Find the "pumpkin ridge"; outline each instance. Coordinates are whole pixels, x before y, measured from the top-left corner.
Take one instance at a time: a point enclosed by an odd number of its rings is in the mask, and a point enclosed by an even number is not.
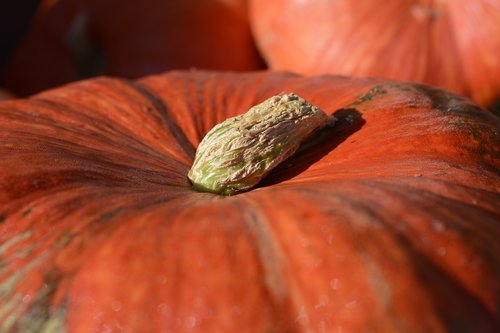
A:
[[[341,230],[342,221],[353,226],[357,221],[349,221],[332,218],[339,212],[328,213],[314,209],[303,209],[312,203],[301,193],[304,188],[290,189],[283,191],[277,191],[273,194],[260,192],[263,197],[262,203],[271,203],[271,198],[275,197],[278,201],[277,205],[281,207],[292,206],[298,202],[305,203],[304,207],[293,211],[272,209],[272,205],[264,205],[271,209],[267,210],[272,225],[278,230],[282,245],[287,253],[290,264],[290,271],[295,271],[296,285],[296,294],[301,292],[305,296],[291,300],[296,316],[289,318],[301,326],[300,333],[316,329],[320,331],[324,326],[332,327],[334,331],[342,328],[346,324],[357,321],[346,313],[356,308],[356,304],[362,303],[365,299],[355,300],[359,297],[369,299],[365,283],[370,284],[370,277],[360,282],[364,285],[349,291],[347,280],[359,280],[360,276],[364,276],[365,265],[356,273],[349,262],[360,261],[366,264],[367,257],[360,252],[364,242],[349,243],[348,247],[354,247],[358,250],[341,260],[345,255],[342,248],[350,238],[351,233],[335,234]],[[363,322],[348,326],[354,328],[368,327],[386,332],[396,332],[401,330],[390,330],[386,328],[387,322],[379,323],[376,318],[390,312],[385,308],[378,310],[369,305],[370,310]],[[352,204],[358,217],[363,214],[364,223],[371,222],[378,217],[374,211],[366,210],[360,210],[361,206],[354,198],[342,197],[348,205]],[[339,275],[348,279],[341,282],[347,285],[348,290],[340,294],[337,282]],[[350,267],[344,269],[351,274],[345,275],[342,268],[343,264]],[[371,293],[381,291],[369,285]],[[312,189],[313,193],[321,197],[321,191]],[[313,238],[308,237],[309,233],[320,233]],[[380,277],[379,273],[370,268],[372,272]],[[321,226],[319,230],[311,225]],[[285,220],[287,216],[291,216],[291,220]],[[258,191],[253,194],[258,197]],[[311,290],[317,291],[312,294]]]
[[[487,259],[484,265],[487,274],[482,273],[487,277],[492,277],[500,272],[495,272],[495,268],[500,266],[495,263],[497,259],[491,254],[495,252],[496,245],[495,240],[498,233],[495,229],[498,214],[489,210],[485,210],[482,206],[477,206],[472,202],[464,202],[463,199],[457,197],[457,190],[453,189],[446,193],[438,193],[424,189],[419,191],[415,187],[411,192],[407,185],[368,180],[358,181],[362,186],[375,189],[374,197],[390,197],[413,203],[419,208],[426,199],[435,204],[429,205],[427,209],[433,209],[432,213],[427,224],[434,224],[434,221],[443,221],[450,225],[448,229],[452,230],[468,244],[475,255],[480,254],[483,259]],[[496,306],[491,299],[492,295],[491,290],[476,290],[475,295],[479,299],[491,309]],[[466,194],[478,201],[482,200],[481,195],[474,189],[464,187]],[[418,233],[408,232],[408,243],[418,243],[416,237]],[[383,211],[376,200],[371,199],[372,203],[378,210]],[[447,272],[454,275],[457,280],[464,282],[463,278],[457,279],[459,272]],[[414,218],[416,226],[422,227],[416,222],[418,219]],[[426,210],[424,205],[424,214],[430,215]],[[450,267],[441,263],[440,267]],[[483,194],[488,198],[489,191]],[[401,227],[400,231],[404,232],[405,228]],[[390,221],[390,218],[385,218],[384,221]],[[442,232],[439,227],[436,232]],[[363,202],[369,202],[365,198]],[[481,280],[485,278],[475,277]],[[425,242],[419,245],[426,245]],[[453,264],[453,259],[449,262]],[[383,192],[378,194],[375,192]]]
[[[124,79],[103,77],[72,83],[66,86],[68,92],[64,99],[57,93],[61,88],[50,90],[34,96],[34,101],[41,100],[45,103],[53,104],[56,109],[62,108],[59,112],[61,119],[67,112],[75,116],[71,117],[80,120],[87,125],[85,129],[89,130],[89,137],[96,135],[104,142],[111,140],[114,144],[116,139],[126,139],[131,142],[115,143],[115,147],[123,147],[125,143],[127,148],[134,149],[160,159],[166,155],[188,164],[189,156],[179,156],[180,141],[174,136],[175,128],[166,127],[165,131],[159,132],[159,128],[151,128],[151,122],[159,127],[164,128],[166,116],[161,114],[161,104],[157,105],[156,96],[140,89],[140,84]],[[132,119],[140,116],[146,118],[133,120],[143,127],[136,128],[136,132],[131,131],[131,128],[127,128]],[[165,135],[170,137],[169,148],[165,151],[159,151],[156,145],[165,144]],[[155,141],[148,145],[143,141],[145,134],[155,135]],[[123,99],[128,99],[130,103],[123,103]],[[142,133],[146,130],[153,133]],[[67,94],[72,97],[69,101]],[[108,112],[101,111],[102,108]]]
[[[466,183],[457,183],[456,181],[442,178],[434,178],[427,176],[413,175],[415,176],[399,177],[402,184],[405,177],[411,180],[405,184],[406,188],[404,192],[409,192],[412,190],[420,190],[424,191],[430,195],[436,196],[436,198],[440,198],[448,200],[453,203],[474,209],[479,209],[490,213],[493,221],[497,213],[495,207],[495,198],[499,191],[489,188],[475,188]],[[391,177],[384,181],[383,177],[376,181],[375,185],[386,186],[390,186],[388,181]],[[436,191],[435,187],[439,186],[441,191]],[[429,183],[428,187],[425,187],[424,182]],[[418,178],[418,180],[413,179],[415,182],[411,182],[412,178]]]
[[[265,217],[256,211],[245,211],[244,220],[256,241],[255,249],[259,256],[266,276],[265,280],[269,293],[278,304],[283,302],[287,294],[285,278],[282,272],[283,268],[282,266],[283,254],[278,245],[272,231],[269,227]],[[249,198],[244,198],[242,204],[237,201],[232,204],[240,209],[248,205],[256,207],[256,203]]]
[[[296,332],[287,324],[289,315],[281,312],[289,313],[285,305],[288,289],[287,283],[282,271],[282,259],[279,259],[281,251],[276,248],[277,245],[271,234],[266,236],[269,231],[265,221],[262,216],[257,216],[252,213],[245,215],[245,221],[253,237],[256,241],[255,249],[260,260],[260,265],[264,275],[264,285],[268,294],[276,314],[275,323],[273,326],[283,327],[287,327],[286,332]],[[263,236],[266,240],[262,240]]]
[[[158,199],[156,195],[143,203],[134,202],[132,206],[125,207],[118,205],[112,209],[104,212],[93,218],[79,218],[81,226],[79,230],[71,230],[66,229],[61,232],[62,225],[57,225],[59,232],[54,236],[55,242],[41,254],[33,258],[30,263],[20,267],[28,269],[22,274],[32,276],[42,274],[41,280],[46,281],[47,288],[29,292],[28,295],[34,295],[26,302],[20,302],[18,306],[23,306],[21,321],[16,324],[20,331],[31,329],[38,331],[45,327],[52,327],[52,325],[63,325],[66,321],[66,314],[70,309],[66,299],[62,296],[72,284],[75,277],[79,274],[83,253],[96,251],[107,242],[106,238],[112,236],[105,234],[106,226],[113,222],[118,228],[114,230],[119,232],[121,227],[117,221],[110,221],[119,218],[118,214],[138,215],[137,209],[141,211],[161,208],[167,201],[174,209],[170,209],[170,213],[185,208],[192,199],[192,192],[186,194],[166,199]],[[12,245],[9,251],[14,259],[17,253],[23,251],[26,245],[19,242]],[[33,240],[31,235],[31,245],[36,253],[41,253],[39,247],[45,247],[43,240]],[[47,273],[39,272],[39,267],[50,262],[54,269]],[[63,217],[59,224],[64,223],[71,227],[72,217]],[[101,242],[95,241],[91,244],[88,240],[93,235],[101,235]],[[2,288],[2,273],[0,269],[0,291]],[[30,286],[19,284],[18,288],[22,289]],[[3,308],[0,302],[0,310],[6,310],[8,315],[8,307]],[[0,255],[4,256],[7,249],[0,251]],[[79,256],[74,256],[75,249],[77,249]],[[63,285],[66,291],[61,290]],[[16,261],[10,264],[15,265]],[[0,332],[2,328],[0,324]]]
[[[304,309],[301,310],[299,306],[302,297],[299,289],[294,285],[293,280],[287,277],[287,273],[290,269],[286,263],[286,256],[277,239],[274,235],[272,228],[264,214],[259,213],[259,205],[257,201],[248,196],[241,199],[245,206],[254,207],[252,211],[245,210],[244,219],[253,236],[256,241],[255,250],[258,254],[263,271],[265,276],[264,281],[265,285],[274,305],[280,309],[279,314],[276,319],[279,320],[280,332],[284,331],[292,333],[297,333],[313,329],[307,321],[298,323],[293,313],[303,313]]]
[[[421,279],[424,286],[431,281],[441,285],[431,289],[439,291],[451,289],[452,291],[445,293],[448,295],[460,295],[461,302],[456,302],[446,297],[431,297],[435,313],[442,317],[441,322],[445,327],[446,331],[454,332],[458,330],[474,331],[478,329],[479,323],[481,332],[496,332],[497,321],[495,310],[490,308],[491,304],[478,295],[473,293],[468,286],[464,284],[464,281],[457,281],[453,273],[445,270],[439,267],[441,263],[430,259],[418,249],[413,246],[412,240],[403,234],[395,231],[395,235],[399,240],[400,245],[405,248],[409,256],[409,261],[414,267],[414,271]],[[459,304],[467,304],[467,310],[461,310],[468,314],[474,313],[480,318],[477,323],[472,323],[462,320],[462,317],[453,312],[454,308],[459,306]],[[392,228],[387,224],[383,222],[389,232]]]
[[[420,228],[423,222],[431,224],[431,219],[426,220],[418,217],[411,218],[412,222],[403,220],[398,223],[396,217],[391,217],[390,212],[378,203],[376,198],[381,198],[382,194],[373,193],[372,197],[354,198],[348,196],[349,192],[342,194],[328,193],[322,189],[327,186],[324,183],[321,187],[308,190],[301,188],[291,190],[302,193],[314,201],[320,197],[327,200],[341,200],[352,212],[348,219],[350,223],[356,222],[362,229],[366,223],[383,225],[384,230],[391,231],[398,240],[401,248],[412,247],[412,256],[417,255],[423,263],[428,262],[441,272],[440,274],[453,282],[458,281],[453,288],[464,289],[466,293],[464,297],[473,299],[465,302],[475,308],[480,313],[486,310],[488,314],[484,321],[487,332],[494,332],[495,322],[495,313],[498,309],[495,303],[495,290],[483,288],[470,288],[476,286],[474,278],[484,282],[482,275],[491,278],[500,272],[488,271],[489,267],[497,267],[493,254],[495,249],[487,245],[495,244],[496,237],[487,231],[480,234],[475,230],[474,217],[483,220],[486,216],[482,214],[479,218],[474,212],[470,212],[468,216],[463,216],[456,221],[450,220],[450,227],[456,227],[460,222],[469,228],[468,232],[461,232],[457,234],[475,236],[468,244],[475,244],[472,248],[474,254],[488,261],[483,264],[487,271],[468,279],[466,268],[462,268],[462,272],[456,272],[448,265],[455,265],[454,258],[448,259],[448,264],[440,260],[431,260],[432,255],[427,248],[429,244],[419,242],[418,236],[426,234],[418,229],[412,230],[412,224]],[[394,190],[395,184],[386,184],[381,188],[374,186],[374,181],[360,183],[355,186],[362,185],[366,188],[376,188],[376,192],[383,191],[395,198],[405,198],[405,193],[416,193],[398,189]],[[442,209],[444,221],[453,213],[454,200],[444,197],[444,201],[439,199],[441,195],[435,195],[433,201],[438,202],[440,206],[447,202],[448,206]],[[342,216],[346,214],[344,210],[328,212],[327,208],[324,213],[329,214],[334,218]],[[496,225],[496,217],[493,213],[489,219],[492,227]],[[410,196],[403,201],[417,203]],[[440,216],[437,211],[432,213],[439,222]],[[415,197],[422,198],[419,194],[411,194]],[[430,214],[427,210],[422,210],[423,214]],[[446,310],[447,306],[441,305],[441,309]],[[419,211],[411,211],[413,216]],[[432,281],[432,273],[427,279]],[[456,291],[449,295],[458,295]],[[457,300],[453,306],[461,303]],[[415,262],[408,259],[409,264]],[[457,273],[462,277],[457,279]],[[358,224],[363,220],[365,224]],[[475,243],[469,243],[474,239]],[[443,258],[437,255],[437,259]],[[421,272],[427,272],[425,268]],[[437,290],[443,290],[442,286]],[[477,213],[482,211],[478,208]]]
[[[158,96],[145,85],[138,81],[123,80],[129,85],[142,94],[153,103],[156,108],[158,112],[162,117],[162,121],[166,124],[169,129],[178,143],[183,149],[185,154],[190,158],[194,157],[196,149],[189,141],[179,125],[175,122],[175,118],[171,117],[170,114],[171,112],[167,106]]]
[[[430,259],[419,250],[413,246],[412,239],[401,233],[396,230],[390,230],[394,228],[383,221],[384,219],[378,220],[385,226],[385,230],[393,235],[408,255],[408,260],[414,267],[415,274],[420,278],[423,285],[427,285],[430,282],[441,286],[428,286],[427,290],[431,289],[439,291],[450,290],[446,295],[460,295],[461,301],[457,302],[446,297],[430,297],[434,311],[440,319],[440,324],[444,326],[445,331],[454,332],[458,330],[473,331],[477,330],[479,326],[481,332],[496,332],[496,326],[497,322],[495,314],[488,306],[484,304],[484,300],[473,294],[462,281],[457,282],[453,272],[447,272],[438,266],[440,263]],[[470,323],[461,319],[463,318],[452,311],[459,304],[467,304],[467,310],[461,310],[468,314],[475,313],[479,319],[477,323]]]

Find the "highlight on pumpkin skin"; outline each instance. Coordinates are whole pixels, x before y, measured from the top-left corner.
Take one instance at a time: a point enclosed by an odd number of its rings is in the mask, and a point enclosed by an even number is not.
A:
[[[211,192],[224,195],[230,195],[253,188],[276,166],[296,152],[302,142],[309,137],[316,130],[333,123],[335,117],[329,117],[320,109],[293,93],[289,94],[282,93],[267,100],[249,109],[245,114],[227,119],[210,130],[201,142],[197,150],[194,162],[188,176],[195,190],[205,192]]]
[[[333,0],[314,1],[264,0],[250,0],[252,30],[261,54],[270,68],[274,70],[282,70],[309,75],[331,74],[362,77],[383,77],[400,81],[414,82],[439,87],[471,98],[485,108],[494,109],[496,99],[500,98],[500,14],[500,0],[437,0],[433,1],[413,0],[388,0],[383,2],[368,0],[337,1]],[[302,17],[298,25],[297,17]]]

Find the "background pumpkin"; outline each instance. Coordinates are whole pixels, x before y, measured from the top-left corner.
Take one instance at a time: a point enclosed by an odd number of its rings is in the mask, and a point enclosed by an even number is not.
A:
[[[126,1],[106,0],[43,0],[35,19],[9,60],[2,79],[4,86],[21,95],[26,95],[68,82],[105,73],[129,78],[133,78],[174,68],[199,68],[225,70],[248,70],[262,68],[262,62],[257,53],[251,34],[247,14],[247,0],[241,0],[130,0]]]
[[[323,1],[251,0],[251,19],[258,46],[271,68],[290,70],[306,74],[319,74],[328,73],[359,76],[376,76],[424,83],[444,88],[471,97],[484,106],[489,108],[500,95],[500,0],[454,1],[392,0],[381,2],[369,0],[327,0]]]
[[[0,101],[2,100],[11,99],[15,97],[8,91],[4,89],[0,88]]]
[[[499,332],[499,258],[498,118],[460,98],[423,86],[372,79],[356,79],[328,76],[306,78],[282,73],[224,74],[205,72],[173,72],[136,81],[101,78],[73,84],[26,99],[0,102],[0,332],[253,332]],[[201,137],[214,125],[281,91],[293,91],[340,119],[338,126],[321,134],[322,140],[276,169],[259,188],[229,198],[191,191],[186,175]]]

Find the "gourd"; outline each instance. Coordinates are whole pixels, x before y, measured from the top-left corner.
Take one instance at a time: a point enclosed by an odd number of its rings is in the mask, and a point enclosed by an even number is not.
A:
[[[11,332],[371,332],[498,332],[500,264],[498,118],[463,98],[426,86],[379,79],[356,79],[332,76],[306,77],[291,74],[265,72],[248,74],[178,71],[132,81],[104,77],[70,84],[32,97],[0,102],[0,332]],[[266,99],[283,92],[297,94],[337,119],[265,177],[257,187],[230,197],[195,191],[187,177],[199,142],[214,125],[244,112]]]
[[[104,74],[130,78],[134,78],[167,70],[197,68],[239,71],[260,69],[264,66],[255,47],[249,26],[246,0],[126,0],[43,0],[33,21],[17,47],[10,56],[1,79],[4,86],[20,95],[27,95],[80,79]]]
[[[382,2],[367,0],[327,0],[321,1],[251,0],[251,19],[253,31],[260,50],[271,68],[279,70],[287,70],[310,75],[315,75],[328,73],[352,76],[372,76],[424,83],[446,89],[472,98],[483,106],[493,108],[495,101],[500,99],[500,1],[496,0],[444,0],[436,1],[414,0],[390,0]]]
[[[0,88],[0,101],[2,100],[11,99],[15,97],[8,91],[4,89]]]

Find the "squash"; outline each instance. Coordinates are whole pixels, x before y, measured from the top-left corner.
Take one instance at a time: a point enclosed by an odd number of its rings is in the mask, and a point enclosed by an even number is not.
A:
[[[370,0],[327,0],[321,1],[251,0],[251,17],[252,27],[259,47],[270,68],[314,75],[327,73],[356,76],[373,76],[418,82],[440,87],[472,98],[485,107],[491,107],[500,96],[500,0],[457,0],[453,1],[389,0],[382,3]]]
[[[43,0],[40,5],[36,16],[26,34],[10,57],[2,79],[3,85],[20,95],[26,95],[79,79],[105,74],[133,78],[166,70],[192,67],[219,70],[232,70],[243,71],[263,68],[263,64],[258,54],[251,35],[247,14],[247,0],[126,0]]]
[[[101,77],[64,86],[29,98],[0,102],[0,332],[9,332],[369,332],[499,332],[500,260],[498,118],[467,100],[427,86],[377,79],[356,79],[332,76],[306,77],[284,73],[259,72],[243,74],[194,71],[177,71],[133,81]],[[293,92],[337,118],[337,124],[322,131],[295,154],[271,172],[257,188],[229,197],[194,191],[187,177],[199,141],[215,125],[280,92]]]
[[[4,89],[0,88],[0,101],[3,100],[10,99],[14,98],[14,95],[8,91]]]

